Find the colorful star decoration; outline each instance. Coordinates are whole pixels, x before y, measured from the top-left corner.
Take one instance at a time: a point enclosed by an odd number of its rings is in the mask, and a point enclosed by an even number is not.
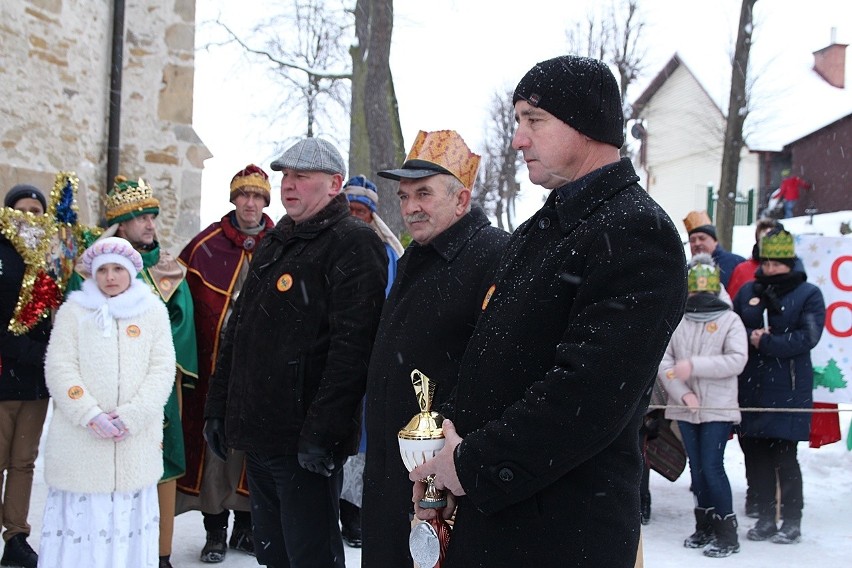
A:
[[[25,263],[25,271],[17,303],[8,328],[11,333],[18,335],[24,334],[60,304],[65,286],[72,273],[77,256],[101,233],[102,229],[80,225],[77,221],[76,192],[79,180],[73,172],[61,172],[56,175],[54,186],[50,194],[48,209],[45,215],[36,215],[6,207],[0,208],[0,232],[14,247]]]

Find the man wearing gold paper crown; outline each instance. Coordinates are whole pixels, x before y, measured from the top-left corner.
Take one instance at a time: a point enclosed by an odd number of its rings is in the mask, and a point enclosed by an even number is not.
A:
[[[109,226],[101,237],[118,236],[128,240],[143,258],[143,270],[136,276],[149,284],[168,307],[177,362],[176,382],[165,408],[163,440],[164,475],[158,487],[160,514],[160,568],[171,568],[170,559],[175,514],[176,480],[185,473],[184,443],[180,416],[179,393],[181,384],[193,385],[197,377],[198,362],[192,298],[183,267],[167,252],[162,250],[156,238],[156,218],[160,211],[159,202],[153,195],[151,187],[140,177],[136,182],[117,175],[113,188],[106,197],[106,219]],[[77,271],[70,279],[65,294],[80,288],[82,278],[91,276],[82,273],[79,263]]]
[[[444,404],[455,385],[462,354],[478,317],[484,307],[483,300],[492,281],[492,275],[508,238],[508,233],[491,226],[480,207],[471,207],[470,199],[480,160],[455,131],[443,130],[434,132],[419,132],[401,169],[378,172],[380,176],[399,181],[398,193],[403,219],[414,240],[398,262],[397,276],[384,307],[369,368],[367,392],[367,455],[362,519],[363,541],[362,563],[363,567],[412,566],[407,540],[412,512],[411,486],[399,452],[397,433],[419,410],[409,376],[416,367],[436,383],[433,406]]]
[[[213,452],[224,456],[229,449],[245,450],[255,548],[258,564],[272,566],[313,566],[344,568],[345,558],[338,521],[343,462],[356,452],[368,362],[383,300],[387,276],[386,256],[381,241],[372,229],[350,215],[347,199],[341,193],[346,167],[342,155],[329,141],[306,137],[287,149],[270,167],[282,172],[281,199],[288,213],[266,235],[252,258],[247,278],[228,323],[210,383],[205,411],[205,437]]]
[[[704,253],[710,254],[721,272],[721,283],[726,289],[732,273],[735,267],[746,260],[742,257],[726,250],[718,243],[716,229],[706,212],[707,211],[691,211],[683,221],[688,234],[691,253],[693,255]],[[727,291],[722,297],[727,299]]]
[[[443,423],[444,446],[437,456],[410,472],[412,482],[434,474],[435,486],[457,495],[453,532],[442,568],[511,567],[633,568],[640,535],[639,483],[643,465],[637,437],[664,349],[682,316],[686,294],[686,265],[681,240],[670,218],[643,189],[629,159],[618,156],[624,141],[624,119],[618,83],[607,66],[596,59],[567,55],[537,63],[516,85],[513,98],[517,127],[511,144],[523,153],[531,182],[551,190],[543,207],[513,233],[496,272],[495,283],[462,358],[456,391]],[[417,481],[413,498],[423,496],[423,484]],[[435,512],[418,510],[419,518],[434,517]]]
[[[0,479],[6,478],[0,496],[0,517],[5,545],[0,565],[36,568],[38,557],[27,541],[31,528],[28,522],[28,517],[35,462],[38,452],[40,438],[49,403],[49,397],[44,374],[44,357],[51,330],[51,317],[40,317],[28,332],[15,334],[6,327],[13,316],[25,278],[28,259],[4,236],[0,236],[0,332],[0,460],[4,466],[0,470]],[[5,197],[4,206],[26,214],[42,216],[46,212],[47,204],[43,193],[32,185],[20,184],[11,188]]]
[[[177,260],[187,268],[187,281],[193,297],[199,361],[199,379],[193,391],[188,391],[183,401],[182,420],[186,450],[186,474],[178,480],[177,512],[201,510],[208,539],[201,552],[201,560],[208,563],[223,562],[228,548],[227,531],[230,510],[234,510],[234,523],[230,541],[230,547],[254,555],[247,484],[244,473],[244,452],[234,450],[223,456],[212,455],[203,437],[204,411],[210,377],[215,366],[221,339],[238,297],[249,274],[248,267],[254,252],[268,230],[274,227],[273,221],[262,210],[270,204],[270,186],[267,173],[252,163],[235,174],[230,183],[230,200],[236,208],[203,230],[186,245]]]

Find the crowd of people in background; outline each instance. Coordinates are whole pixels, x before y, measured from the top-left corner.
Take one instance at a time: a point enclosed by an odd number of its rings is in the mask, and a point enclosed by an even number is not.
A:
[[[251,163],[229,181],[232,209],[193,238],[175,258],[160,247],[156,230],[160,204],[147,182],[118,177],[106,196],[106,231],[81,254],[60,309],[24,334],[0,332],[0,454],[5,476],[1,514],[5,544],[0,566],[171,567],[173,518],[189,510],[200,510],[207,539],[196,544],[201,562],[221,563],[231,550],[255,556],[260,565],[344,567],[344,544],[362,548],[362,567],[412,566],[411,527],[454,519],[451,537],[436,549],[442,567],[561,566],[570,557],[583,566],[633,567],[642,563],[640,526],[652,519],[647,467],[637,440],[655,419],[673,423],[688,456],[696,527],[682,542],[710,557],[725,557],[740,551],[737,516],[724,463],[725,444],[737,434],[746,462],[747,514],[758,519],[745,538],[788,545],[801,540],[803,496],[796,444],[809,438],[810,414],[755,411],[813,407],[811,352],[822,332],[826,309],[819,288],[808,282],[790,233],[776,220],[759,220],[749,260],[724,250],[707,212],[694,211],[684,220],[692,258],[687,262],[677,227],[641,186],[630,161],[618,155],[624,140],[624,117],[617,81],[603,62],[564,55],[537,64],[518,82],[513,97],[517,127],[511,146],[523,155],[532,182],[551,192],[542,208],[510,235],[492,226],[483,210],[470,201],[480,160],[455,130],[419,131],[402,166],[375,173],[396,182],[401,218],[412,240],[406,249],[378,214],[379,191],[367,174],[347,176],[346,160],[332,143],[312,136],[297,141],[269,166],[281,174],[280,198],[288,213],[276,223],[263,212],[272,199],[268,173]],[[399,457],[397,432],[420,408],[408,377],[415,368],[434,379],[432,401],[443,417],[444,448],[410,473]],[[50,397],[54,412],[43,451],[48,492],[38,554],[27,543],[33,470]],[[26,261],[7,238],[0,236],[0,321],[8,322],[19,299]],[[47,211],[45,195],[33,185],[16,185],[7,194],[3,205],[34,216]],[[427,477],[448,496],[443,509],[420,507]],[[785,203],[793,203],[803,181],[787,177]],[[645,416],[653,391],[663,411]]]

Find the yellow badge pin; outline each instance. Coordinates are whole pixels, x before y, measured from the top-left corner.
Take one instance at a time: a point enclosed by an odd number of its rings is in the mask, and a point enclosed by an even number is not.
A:
[[[72,400],[76,400],[80,398],[84,395],[84,391],[82,387],[78,385],[74,385],[68,389],[67,394]]]
[[[293,283],[293,279],[291,275],[286,273],[279,277],[276,284],[277,289],[281,292],[286,292],[292,287]]]

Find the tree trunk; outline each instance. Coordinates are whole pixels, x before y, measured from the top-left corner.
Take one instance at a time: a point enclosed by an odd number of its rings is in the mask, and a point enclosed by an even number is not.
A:
[[[727,250],[731,250],[738,171],[743,144],[743,125],[747,115],[747,103],[746,90],[748,65],[753,27],[753,8],[756,0],[742,0],[738,33],[732,66],[731,87],[722,161],[721,178],[715,223],[719,242]]]
[[[367,66],[365,60],[365,56],[369,40],[370,16],[370,0],[357,0],[355,8],[355,35],[357,44],[349,49],[352,63],[350,117],[349,176],[364,175],[373,180],[375,176],[370,170],[370,156],[369,137],[367,133],[364,96],[365,98]]]
[[[352,61],[352,95],[350,133],[350,175],[364,174],[377,184],[379,196],[378,213],[389,227],[399,236],[404,228],[396,196],[397,182],[376,176],[377,171],[400,166],[405,155],[398,110],[389,64],[389,57],[393,25],[393,11],[392,0],[358,0],[356,4],[356,36],[359,44],[351,49]]]

